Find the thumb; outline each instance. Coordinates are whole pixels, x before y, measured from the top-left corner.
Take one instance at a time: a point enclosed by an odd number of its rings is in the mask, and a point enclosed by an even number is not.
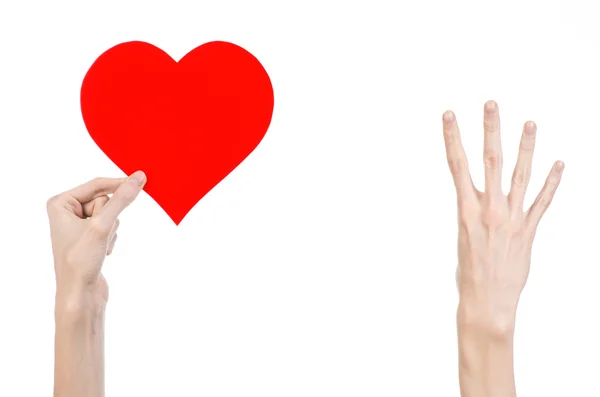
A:
[[[129,176],[116,190],[112,196],[98,214],[99,221],[107,227],[112,226],[121,212],[131,204],[136,198],[144,186],[147,178],[142,171],[137,171]]]

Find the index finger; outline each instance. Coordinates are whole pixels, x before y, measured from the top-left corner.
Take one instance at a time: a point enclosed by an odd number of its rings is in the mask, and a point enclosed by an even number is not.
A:
[[[67,192],[71,196],[81,203],[86,203],[102,196],[114,193],[116,190],[127,178],[108,178],[98,177]]]

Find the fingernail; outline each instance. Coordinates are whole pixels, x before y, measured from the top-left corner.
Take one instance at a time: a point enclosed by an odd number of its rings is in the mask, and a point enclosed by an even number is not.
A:
[[[560,161],[558,161],[555,166],[555,170],[558,172],[562,172],[564,168],[564,162]]]
[[[138,187],[142,187],[145,183],[146,179],[146,175],[141,171],[137,171],[129,176],[130,180],[135,183]]]
[[[484,110],[486,114],[493,114],[498,108],[496,101],[490,100],[485,103]]]
[[[454,114],[450,109],[443,114],[443,121],[447,123],[453,122],[455,120],[455,116]]]
[[[534,134],[536,130],[536,124],[532,121],[528,121],[525,125],[525,133],[528,135],[534,135]]]

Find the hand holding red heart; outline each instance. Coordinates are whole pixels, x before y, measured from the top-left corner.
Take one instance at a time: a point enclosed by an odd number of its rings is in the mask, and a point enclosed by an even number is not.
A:
[[[49,218],[57,284],[57,299],[68,299],[73,296],[78,304],[84,303],[79,298],[84,294],[91,297],[95,304],[105,304],[108,298],[108,288],[101,271],[105,256],[111,254],[115,244],[119,222],[118,215],[135,200],[146,182],[146,175],[139,170],[128,178],[97,178],[73,189],[50,198],[46,204]]]

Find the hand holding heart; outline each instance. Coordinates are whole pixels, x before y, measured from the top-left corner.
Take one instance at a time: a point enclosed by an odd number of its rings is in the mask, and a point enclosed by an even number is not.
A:
[[[128,178],[98,178],[68,191],[50,198],[47,203],[47,208],[49,219],[57,285],[57,297],[90,292],[95,304],[105,304],[108,298],[108,287],[101,271],[105,256],[111,254],[115,244],[119,222],[118,215],[135,200],[146,182],[146,175],[142,172],[136,172]]]
[[[129,178],[99,178],[50,199],[48,205],[57,283],[57,298],[65,289],[68,296],[73,291],[92,291],[99,303],[107,303],[108,287],[100,271],[105,257],[111,254],[117,237],[118,216],[137,196],[143,188],[163,208],[175,223],[179,224],[192,207],[246,158],[261,141],[270,124],[273,108],[273,89],[268,75],[258,60],[243,48],[227,42],[212,42],[199,46],[178,62],[158,48],[142,41],[118,44],[101,55],[90,68],[83,81],[81,91],[81,107],[83,119],[92,138],[110,159],[128,175],[139,168],[145,171],[133,173]],[[146,174],[152,182],[146,186]]]

